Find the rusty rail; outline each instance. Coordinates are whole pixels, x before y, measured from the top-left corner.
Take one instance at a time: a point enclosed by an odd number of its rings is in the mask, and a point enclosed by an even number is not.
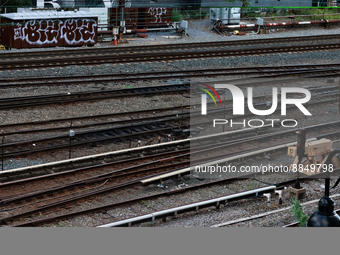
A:
[[[60,67],[72,65],[94,65],[111,63],[112,64],[136,62],[148,62],[161,61],[176,60],[200,58],[228,57],[237,56],[242,56],[260,54],[267,54],[291,52],[314,51],[340,49],[340,43],[333,43],[331,44],[325,44],[311,45],[311,44],[299,46],[280,46],[274,47],[252,48],[228,50],[222,49],[206,51],[162,52],[127,54],[119,54],[116,56],[108,55],[104,55],[99,58],[96,56],[68,57],[57,59],[24,60],[18,61],[3,61],[0,65],[0,71],[5,70],[37,68],[56,67]]]
[[[63,56],[61,55],[67,56],[81,54],[90,54],[97,55],[101,53],[112,55],[113,54],[119,54],[123,52],[144,52],[148,50],[157,51],[165,50],[182,49],[187,49],[207,47],[211,48],[214,47],[229,46],[238,45],[236,46],[253,44],[256,45],[267,43],[295,42],[300,41],[326,40],[327,41],[340,38],[340,34],[331,35],[320,35],[306,36],[290,37],[259,39],[238,40],[228,41],[208,42],[190,43],[168,44],[157,45],[139,46],[133,46],[111,47],[86,49],[60,50],[39,51],[21,52],[12,52],[4,53],[0,54],[0,58],[21,58],[30,57]]]

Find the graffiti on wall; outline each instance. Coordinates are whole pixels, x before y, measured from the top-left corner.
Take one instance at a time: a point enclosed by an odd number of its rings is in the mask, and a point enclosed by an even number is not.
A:
[[[38,44],[40,45],[57,43],[63,38],[68,45],[73,45],[81,43],[95,43],[96,30],[97,24],[95,20],[89,19],[68,19],[66,20],[32,20],[28,21],[23,25],[18,23],[18,28],[14,28],[14,40],[20,40],[25,41],[29,44]]]
[[[154,8],[155,7],[150,7],[148,11],[149,14],[155,18],[155,21],[150,22],[153,23],[162,23],[162,15],[163,15],[167,13],[167,8],[158,7]]]

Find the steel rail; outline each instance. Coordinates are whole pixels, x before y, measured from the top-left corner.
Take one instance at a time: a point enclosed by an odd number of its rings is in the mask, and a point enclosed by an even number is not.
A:
[[[165,162],[199,153],[217,149],[227,146],[233,146],[238,145],[252,141],[261,141],[265,138],[273,138],[281,135],[285,136],[290,133],[294,134],[294,131],[288,131],[271,134],[257,135],[254,137],[243,138],[229,141],[216,143],[216,149],[205,145],[199,147],[195,147],[195,151],[191,153],[189,149],[185,149],[178,151],[172,151],[140,158],[137,158],[137,161],[143,161],[154,158],[157,160],[130,167],[117,170],[80,180],[60,186],[37,191],[30,193],[26,193],[23,195],[18,195],[7,197],[0,197],[0,203],[5,203],[12,202],[16,200],[30,197],[33,195],[41,195],[47,192],[52,192],[57,191],[66,187],[72,187],[86,183],[93,182],[103,181],[109,178],[132,174],[136,172],[130,173],[124,173],[130,170],[145,166],[149,166],[156,163]],[[39,180],[43,180],[47,178],[53,178],[64,175],[77,173],[79,172],[115,166],[116,169],[118,165],[136,161],[136,158],[132,159],[118,161],[74,169],[50,174],[7,182],[0,184],[0,188],[18,184],[24,184],[28,182]],[[244,155],[241,153],[249,153],[258,151],[258,149],[251,149],[249,150],[239,150],[235,152],[229,152],[223,155],[209,157],[209,160],[221,159],[227,156],[233,156]],[[186,165],[191,164],[189,161],[177,163],[177,165],[184,163]],[[141,172],[149,171],[149,169],[138,171]],[[175,165],[172,161],[169,165]],[[192,161],[191,163],[196,163],[197,161]],[[168,156],[168,158],[163,158],[164,156]],[[162,157],[161,160],[156,158]],[[201,163],[199,159],[197,163]]]
[[[0,221],[6,221],[12,219],[16,217],[21,217],[28,214],[46,209],[54,207],[56,205],[63,204],[74,200],[75,199],[77,200],[82,198],[96,194],[99,194],[105,192],[110,191],[113,189],[124,187],[127,187],[137,183],[136,181],[143,181],[140,179],[138,179],[134,181],[130,181],[123,184],[119,184],[113,187],[105,188],[98,191],[93,192],[89,192],[89,193],[77,196],[72,199],[67,199],[48,205],[40,207],[39,208],[29,212],[26,212],[22,214],[19,215],[21,216],[15,215],[17,216],[11,216],[6,218],[0,219]],[[338,135],[340,132],[340,131],[335,132],[329,133],[326,135]],[[317,136],[320,137],[322,137],[326,134],[321,134]],[[172,170],[170,172],[174,171],[176,170]],[[160,174],[156,174],[156,176],[158,175]],[[145,179],[147,178],[143,178],[141,179]],[[218,182],[221,181],[220,179]],[[243,178],[245,177],[244,175]]]
[[[188,149],[190,140],[188,139],[183,139],[185,140],[174,141],[146,146],[133,148],[125,150],[111,152],[72,159],[48,163],[0,172],[0,177],[5,177],[1,179],[6,179],[3,183],[7,182],[14,179],[17,180],[23,176],[38,176],[42,174],[46,175],[75,169],[76,168],[83,168],[85,164],[90,166],[94,164],[104,165],[110,163],[122,161],[131,162],[137,159],[141,159],[140,154],[143,153],[143,159],[151,159],[155,155],[168,155],[174,151],[181,151]],[[191,140],[199,140],[203,141],[217,136],[221,141],[227,138],[234,137],[240,137],[244,138],[244,135],[254,132],[258,134],[267,129],[268,125],[257,128],[247,128],[235,131],[226,132],[214,135],[210,135],[197,138],[192,138]]]
[[[77,139],[79,140],[83,136],[97,134],[111,134],[104,137],[82,141],[74,142],[71,147],[75,147],[82,146],[88,144],[104,142],[130,137],[131,135],[128,131],[128,133],[123,130],[131,130],[130,125],[119,127],[121,131],[118,130],[118,127],[100,130],[95,130],[85,131],[79,134]],[[133,137],[140,136],[157,132],[172,132],[176,127],[178,128],[180,126],[173,126],[169,125],[165,126],[161,123],[168,121],[179,120],[182,116],[177,116],[174,117],[147,123],[141,123],[134,125],[134,130],[135,130],[132,134]],[[3,154],[4,158],[29,155],[29,154],[41,152],[52,151],[70,147],[69,145],[65,144],[60,145],[56,145],[47,147],[33,148],[29,148],[22,150],[14,152],[7,152]],[[68,135],[62,135],[58,136],[52,137],[47,137],[42,139],[36,140],[23,141],[12,143],[3,144],[3,148],[18,147],[29,144],[37,144],[41,142],[50,142],[54,140],[58,140],[68,138]],[[307,105],[313,105],[334,102],[338,100],[338,93],[332,93],[331,96],[337,98],[317,101],[307,103]],[[220,112],[224,112],[224,108],[219,110],[211,111],[211,114],[219,113]],[[140,131],[139,125],[141,127],[148,126],[147,130]],[[193,115],[185,114],[183,117],[187,119],[188,117]],[[323,97],[330,97],[329,93],[324,95],[320,95]],[[255,106],[263,105],[264,107],[267,103],[260,103]],[[287,108],[291,108],[294,106],[290,106]],[[185,124],[185,128],[189,128]],[[112,133],[114,129],[116,131]],[[229,107],[227,110],[230,111]]]
[[[29,222],[19,223],[13,227],[24,227],[35,226],[52,222],[59,220],[64,220],[73,218],[80,215],[90,214],[98,212],[105,212],[119,206],[124,206],[129,204],[138,203],[143,200],[148,200],[158,198],[158,197],[169,196],[177,194],[181,194],[188,191],[209,187],[209,186],[225,184],[230,183],[247,178],[250,178],[254,176],[254,174],[248,174],[241,177],[234,177],[205,183],[187,187],[181,188],[176,190],[161,192],[156,194],[144,196],[128,200],[113,203],[106,205],[78,211],[59,215],[58,216],[50,217],[43,219],[33,220]],[[6,218],[0,219],[0,223],[1,222],[5,223],[7,221],[26,216],[38,213],[41,209],[38,209],[23,213],[19,215],[10,216]],[[296,182],[296,179],[293,180],[285,181],[281,183],[276,183],[275,186],[278,187],[285,185],[291,184]],[[306,178],[302,177],[298,180],[302,181],[314,180],[309,177]],[[316,174],[314,178],[322,178],[323,174]],[[43,209],[48,209],[52,207],[42,208]]]
[[[81,132],[77,137],[78,141],[82,136],[97,134],[109,134],[104,137],[100,137],[95,139],[74,142],[71,147],[75,147],[81,146],[94,143],[111,141],[119,139],[124,138],[130,137],[132,135],[123,131],[126,130],[131,129],[129,125],[127,126],[122,126],[118,127],[99,130],[93,130]],[[157,132],[171,132],[177,127],[169,125],[164,127],[164,122],[178,120],[183,116],[177,115],[176,116],[167,118],[162,120],[158,120],[151,122],[142,122],[133,126],[135,131],[132,134],[133,137],[144,135]],[[28,149],[15,152],[7,152],[3,154],[3,157],[6,158],[17,156],[21,156],[28,155],[33,153],[49,151],[54,151],[56,150],[70,147],[70,146],[65,144],[55,146],[36,148],[28,148]],[[29,144],[36,144],[42,142],[50,142],[50,141],[68,138],[68,135],[62,135],[53,137],[48,137],[41,139],[35,140],[23,141],[12,143],[7,143],[3,145],[3,148],[16,147]],[[312,105],[324,103],[334,102],[338,100],[337,97],[338,93],[331,93],[331,95],[327,94],[322,94],[321,97],[327,97],[331,96],[336,98],[332,99],[328,99],[320,101],[316,101],[307,103],[307,105]],[[224,108],[219,110],[211,111],[211,113],[215,113],[224,112]],[[187,114],[182,117],[187,118],[194,115]],[[255,106],[263,105],[264,107],[267,103],[260,103]],[[147,131],[144,127],[141,132],[139,127],[143,127],[147,126]],[[188,126],[183,127],[188,129]],[[293,106],[289,106],[290,109]],[[230,111],[229,107],[227,110]]]
[[[135,73],[104,74],[97,75],[71,76],[66,76],[58,77],[54,76],[40,77],[12,78],[8,78],[0,79],[0,88],[19,87],[44,86],[53,86],[68,85],[89,83],[114,82],[126,82],[130,81],[151,80],[180,79],[194,77],[207,77],[240,75],[269,74],[281,74],[293,72],[298,72],[305,73],[309,71],[321,72],[328,71],[338,71],[339,64],[322,64],[320,65],[307,65],[285,66],[272,66],[229,68],[207,69],[172,71],[157,72]]]
[[[4,110],[27,107],[40,106],[56,104],[70,103],[93,100],[100,100],[124,97],[130,97],[142,95],[146,95],[165,94],[189,92],[190,88],[190,83],[179,83],[179,84],[155,86],[138,87],[123,89],[91,91],[69,93],[65,94],[57,94],[34,96],[7,98],[0,98],[0,110]],[[328,73],[334,71],[339,73],[340,70],[328,69],[326,70],[311,70],[292,72],[288,72],[289,75],[294,74],[324,72]],[[286,72],[282,74],[277,74],[273,76],[264,76],[252,77],[252,80],[256,78],[275,78],[287,74]],[[257,82],[252,81],[251,86],[254,85],[263,84],[263,81]],[[249,79],[248,77],[231,81],[240,81]],[[245,86],[250,84],[245,83],[243,84],[238,84],[238,86]],[[323,76],[333,76],[338,74],[327,74]],[[312,78],[316,75],[305,77],[306,78]],[[288,81],[290,80],[284,79],[282,81]],[[281,81],[277,79],[276,83]],[[320,77],[319,75],[315,77]]]
[[[174,152],[175,156],[173,155],[168,158],[164,158],[151,162],[118,170],[95,176],[63,185],[29,193],[25,193],[24,195],[18,195],[1,199],[0,203],[6,203],[15,201],[19,199],[23,199],[38,195],[42,195],[50,192],[54,192],[68,187],[72,187],[86,183],[104,181],[111,178],[116,177],[124,176],[140,172],[152,171],[153,169],[140,170],[130,173],[125,172],[130,170],[138,168],[142,166],[152,165],[159,162],[165,162],[179,158],[185,157],[202,152],[203,150],[185,153],[187,151],[183,149],[183,154],[177,155],[180,152]],[[208,146],[201,146],[205,152],[209,150],[214,150],[227,146],[233,146],[254,141],[261,141],[265,138],[283,136],[290,134],[295,134],[296,129],[292,131],[288,131],[271,134],[262,135],[238,140],[219,143],[213,148],[205,148]],[[245,153],[255,153],[259,150],[261,154],[263,148],[259,149],[245,150],[234,152],[230,152],[222,156],[213,156],[203,160],[211,160],[221,160],[225,159],[225,156],[232,156],[237,158],[244,157]],[[0,187],[34,180],[38,180],[57,176],[54,174],[45,176],[37,177],[1,184]],[[117,164],[116,162],[111,163],[77,169],[72,171],[64,172],[67,174],[92,169],[100,168],[110,166]],[[181,162],[176,165],[185,165],[197,163],[202,163],[200,159],[199,161],[191,161]],[[318,138],[331,135],[339,134],[340,130],[336,132],[321,134],[315,137]],[[277,146],[281,146],[283,144],[281,143],[271,148],[278,150]],[[148,182],[148,178],[146,177],[141,181],[144,185],[144,181]],[[150,177],[151,178],[159,178],[156,177],[162,174],[157,174]],[[169,170],[168,174],[173,172],[176,170]],[[168,166],[175,165],[172,161]],[[57,175],[63,175],[63,172]],[[287,142],[291,144],[295,142]],[[287,144],[286,141],[283,145]],[[163,179],[167,179],[162,177],[161,177]]]
[[[190,87],[190,83],[182,83],[184,84],[166,85],[158,86],[140,87],[124,89],[106,90],[79,92],[67,94],[57,94],[34,96],[23,97],[5,98],[0,98],[0,110],[4,110],[36,106],[42,106],[52,104],[74,103],[75,102],[94,100],[100,100],[116,98],[123,97],[128,97],[144,95],[166,94],[177,93],[189,92]]]
[[[230,50],[214,50],[206,51],[184,52],[171,52],[149,53],[127,54],[119,54],[115,56],[112,55],[102,56],[99,59],[98,56],[72,57],[57,59],[24,60],[20,61],[3,61],[0,65],[0,70],[6,70],[21,69],[34,68],[59,67],[73,65],[94,65],[111,63],[111,64],[135,62],[145,62],[160,61],[177,60],[197,58],[213,58],[220,57],[241,56],[261,54],[267,54],[291,52],[314,51],[340,49],[340,43],[334,43],[332,44],[307,45],[299,46],[287,46],[273,47],[253,48]]]
[[[153,113],[154,114],[159,112],[179,110],[183,108],[184,109],[188,109],[194,107],[199,107],[200,103],[195,105],[184,105],[165,108],[161,108],[146,110],[118,113],[88,116],[67,118],[61,119],[54,119],[42,121],[38,121],[17,123],[0,125],[0,129],[4,130],[7,128],[16,128],[21,126],[34,125],[34,126],[38,125],[67,122],[68,126],[58,127],[54,128],[38,129],[18,131],[5,132],[5,135],[24,134],[40,132],[60,131],[69,130],[69,123],[72,121],[86,120],[93,119],[113,117],[127,116],[139,114]],[[115,124],[116,125],[129,123],[132,121],[130,120],[125,120],[100,122],[96,121],[96,123],[87,124],[79,125],[73,125],[72,128],[75,129],[98,126]],[[322,97],[327,96],[327,94],[334,96],[334,95],[338,93],[338,86],[331,86],[329,87],[317,87],[309,88],[309,91],[320,92],[324,91],[328,93],[326,94],[321,94]],[[162,116],[145,117],[133,120],[139,122],[174,117],[182,114],[178,113],[172,113],[174,114],[160,115]],[[253,99],[258,100],[262,100],[267,96],[264,95],[260,96],[253,97]],[[231,103],[233,100],[229,99],[224,102],[227,103]],[[212,102],[207,103],[212,105],[214,103]]]
[[[325,40],[340,39],[340,34],[334,34],[332,35],[318,35],[308,36],[288,37],[276,38],[258,39],[238,40],[228,41],[206,42],[190,43],[168,44],[153,45],[139,46],[132,46],[112,47],[84,49],[60,50],[36,51],[19,52],[1,53],[0,58],[21,58],[29,56],[31,57],[40,56],[56,56],[61,55],[84,54],[98,54],[102,53],[108,54],[126,52],[137,52],[144,51],[150,49],[155,51],[164,50],[183,48],[194,48],[227,46],[238,45],[244,45],[253,44],[257,45],[265,43],[276,43],[289,42],[304,41],[321,40]]]

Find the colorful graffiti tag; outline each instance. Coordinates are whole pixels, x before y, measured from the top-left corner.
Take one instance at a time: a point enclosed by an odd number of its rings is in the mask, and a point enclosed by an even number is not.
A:
[[[156,8],[152,7],[150,9],[149,7],[148,13],[152,16],[154,16],[155,20],[155,21],[150,22],[152,23],[162,23],[162,15],[165,15],[167,12],[167,8],[157,7]]]
[[[69,19],[65,20],[32,20],[28,21],[23,25],[18,23],[18,27],[14,29],[14,40],[21,40],[26,42],[29,44],[36,44],[40,45],[57,44],[60,40],[64,40],[68,45],[74,45],[82,43],[95,43],[95,40],[97,23],[95,20],[89,19]]]

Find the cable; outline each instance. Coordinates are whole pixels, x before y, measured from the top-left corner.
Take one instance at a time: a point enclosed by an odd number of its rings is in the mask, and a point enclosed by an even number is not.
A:
[[[259,182],[265,184],[273,186],[277,186],[277,184],[269,183],[259,180],[255,178],[253,178],[254,180]]]

